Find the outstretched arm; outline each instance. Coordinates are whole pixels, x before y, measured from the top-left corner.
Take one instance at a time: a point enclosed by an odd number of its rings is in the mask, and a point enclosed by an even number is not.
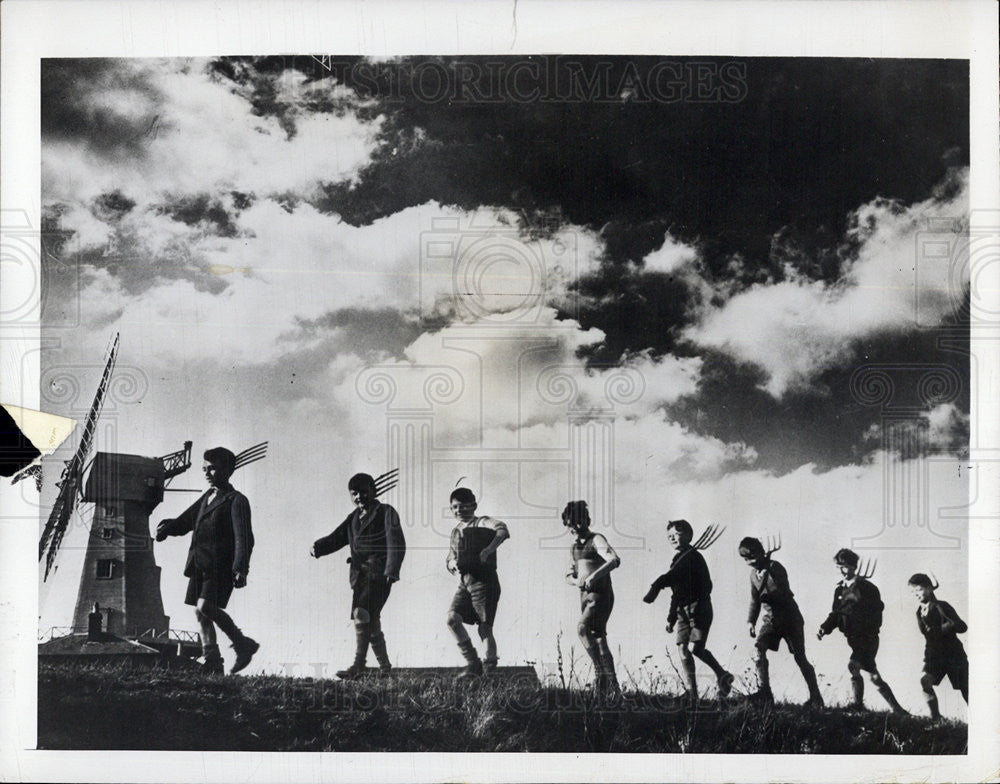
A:
[[[198,508],[202,499],[201,498],[181,514],[178,518],[162,520],[157,526],[156,533],[156,541],[161,542],[169,536],[178,536],[186,534],[193,530],[195,520],[196,520]]]
[[[347,545],[349,543],[348,534],[348,528],[350,524],[351,516],[349,515],[331,534],[315,541],[311,548],[310,553],[313,557],[318,558],[333,553]]]

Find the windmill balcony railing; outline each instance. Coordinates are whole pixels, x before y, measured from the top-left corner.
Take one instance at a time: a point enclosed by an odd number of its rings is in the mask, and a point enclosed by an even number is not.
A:
[[[75,634],[86,634],[89,628],[85,626],[54,626],[47,629],[40,629],[38,632],[38,642],[43,643],[58,638]]]
[[[201,641],[200,636],[197,632],[170,629],[166,630],[158,630],[154,627],[141,631],[136,629],[125,637],[131,639],[161,641],[182,643],[194,645],[200,645]],[[38,632],[38,643],[44,643],[54,639],[75,634],[88,634],[88,626],[54,626]]]
[[[155,628],[150,628],[143,631],[136,630],[129,637],[139,640],[148,640],[177,642],[200,645],[201,639],[198,633],[189,631],[169,629],[167,630],[158,630]]]

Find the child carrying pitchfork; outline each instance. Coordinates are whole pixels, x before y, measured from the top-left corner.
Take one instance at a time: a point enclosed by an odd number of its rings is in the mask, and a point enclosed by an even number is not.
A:
[[[815,670],[806,657],[804,627],[804,621],[790,586],[787,572],[783,565],[770,556],[782,547],[780,537],[774,538],[768,536],[766,548],[757,538],[745,537],[739,542],[739,554],[751,568],[751,597],[748,619],[749,635],[755,639],[754,659],[761,689],[753,696],[767,702],[774,702],[769,680],[768,651],[777,651],[784,640],[806,682],[809,692],[808,706],[823,707],[824,702],[819,690]],[[755,627],[763,607],[763,616],[759,632]]]
[[[687,684],[688,697],[693,703],[698,697],[694,658],[696,657],[712,669],[717,678],[720,697],[726,697],[731,690],[735,677],[723,668],[705,645],[713,617],[711,599],[712,581],[704,558],[699,551],[710,547],[725,530],[711,525],[692,546],[693,529],[685,519],[668,522],[667,531],[668,540],[676,550],[668,571],[656,579],[642,601],[652,604],[662,589],[668,587],[673,589],[666,630],[672,633],[676,624],[676,639]]]
[[[940,719],[938,701],[934,689],[947,676],[952,686],[960,692],[964,700],[968,703],[968,691],[969,669],[967,654],[956,634],[965,633],[968,627],[951,605],[936,598],[935,591],[939,586],[937,580],[918,572],[910,578],[908,583],[914,596],[920,603],[916,613],[918,627],[925,638],[924,666],[920,683],[933,720]]]
[[[867,672],[873,684],[895,713],[906,713],[895,697],[889,685],[882,678],[875,663],[875,659],[879,646],[879,634],[884,606],[877,587],[869,581],[873,575],[877,562],[869,563],[859,572],[859,555],[843,547],[834,555],[834,560],[842,576],[835,589],[832,610],[819,629],[817,636],[819,640],[836,629],[840,629],[846,637],[851,653],[848,664],[853,694],[853,708],[863,709],[864,682],[861,675],[862,671]]]

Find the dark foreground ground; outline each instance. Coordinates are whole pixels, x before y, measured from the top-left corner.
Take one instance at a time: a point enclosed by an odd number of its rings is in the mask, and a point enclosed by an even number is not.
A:
[[[167,670],[139,671],[113,667],[39,664],[38,746],[45,749],[219,750],[308,751],[468,751],[731,753],[960,754],[966,752],[967,728],[960,722],[931,723],[928,718],[836,709],[812,710],[790,705],[763,706],[740,700],[722,705],[708,701],[697,711],[683,709],[675,697],[631,692],[618,704],[601,705],[587,692],[538,685],[522,679],[461,686],[439,676],[409,677],[349,683],[277,677],[222,677]]]

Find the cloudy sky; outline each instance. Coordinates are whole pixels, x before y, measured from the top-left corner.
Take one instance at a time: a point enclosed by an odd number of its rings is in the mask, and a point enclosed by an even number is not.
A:
[[[575,633],[576,595],[562,582],[569,542],[557,519],[564,502],[582,494],[623,558],[610,634],[630,672],[666,670],[664,606],[646,607],[639,598],[670,560],[663,524],[674,517],[729,526],[708,557],[716,582],[714,646],[721,660],[742,674],[750,652],[744,624],[748,573],[734,550],[741,536],[777,533],[809,630],[825,616],[836,575],[831,554],[851,544],[880,559],[877,580],[886,599],[885,675],[912,708],[918,709],[921,646],[905,581],[911,572],[934,569],[959,613],[967,607],[963,508],[970,484],[961,462],[970,438],[966,270],[953,262],[968,204],[968,65],[959,61],[604,58],[537,58],[371,61],[281,57],[208,60],[46,60],[42,70],[42,194],[46,225],[44,405],[54,413],[80,416],[89,404],[110,336],[120,331],[119,388],[106,410],[96,449],[147,455],[166,454],[192,438],[196,449],[271,441],[268,459],[238,473],[233,483],[251,498],[257,542],[249,585],[230,605],[239,622],[263,643],[259,669],[324,662],[330,672],[350,659],[349,595],[343,558],[309,559],[308,546],[347,515],[349,475],[390,469],[389,427],[430,419],[431,439],[398,459],[405,481],[392,499],[405,514],[410,552],[385,614],[390,650],[398,664],[461,663],[443,621],[454,583],[444,569],[447,493],[463,475],[482,496],[481,511],[507,520],[514,536],[500,551],[503,596],[496,631],[504,663],[553,663],[560,629],[564,655]],[[85,538],[85,518],[69,533],[58,574],[42,587],[42,625],[69,623]],[[179,629],[196,626],[182,602],[184,541],[156,545],[166,609]],[[846,646],[836,637],[810,647],[832,693],[847,699]],[[784,662],[773,670],[777,692],[804,699],[804,686]],[[194,495],[175,493],[154,512],[153,521],[178,513]],[[70,448],[48,461],[46,494]],[[202,487],[195,468],[173,486]],[[964,707],[949,696],[944,707],[963,716]]]

